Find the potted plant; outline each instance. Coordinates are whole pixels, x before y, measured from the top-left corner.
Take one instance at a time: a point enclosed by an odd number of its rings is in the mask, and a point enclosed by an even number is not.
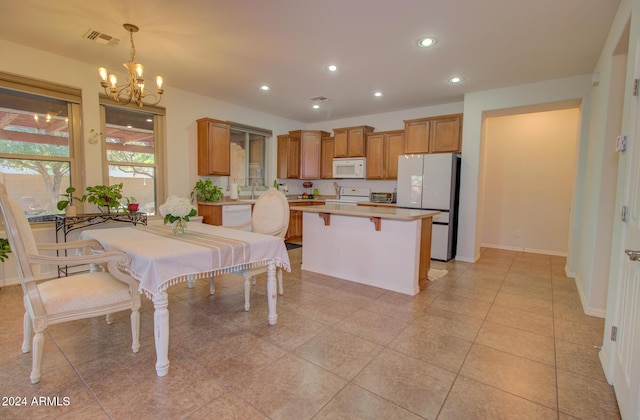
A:
[[[129,197],[125,197],[124,199],[126,202],[127,209],[128,211],[133,213],[137,212],[139,208],[139,204],[136,199],[135,197],[131,196]]]
[[[122,191],[123,183],[110,185],[99,185],[86,187],[87,194],[85,194],[86,200],[88,202],[96,205],[102,212],[110,212],[111,208],[116,209],[120,206],[120,201],[122,198]]]
[[[0,238],[0,262],[4,262],[8,257],[8,255],[11,251],[10,245],[8,239],[4,238]]]
[[[75,192],[75,188],[70,186],[65,190],[65,194],[60,195],[67,198],[64,200],[60,200],[57,204],[57,209],[61,211],[65,209],[65,215],[68,217],[72,217],[77,215],[77,209],[74,204],[74,200],[81,202],[84,202],[86,197],[85,196],[79,197],[74,197],[73,194]]]
[[[191,194],[192,200],[194,199],[197,201],[209,201],[218,202],[224,195],[222,188],[218,186],[213,184],[210,179],[203,180],[201,179],[196,182]]]

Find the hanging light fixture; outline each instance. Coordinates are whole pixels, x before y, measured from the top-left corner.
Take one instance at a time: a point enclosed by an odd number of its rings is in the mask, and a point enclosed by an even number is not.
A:
[[[140,107],[144,105],[155,105],[159,103],[163,92],[163,79],[160,75],[155,78],[157,87],[155,93],[145,89],[143,74],[143,65],[136,62],[136,52],[133,40],[133,33],[140,31],[137,26],[130,24],[124,24],[123,26],[130,34],[130,41],[131,45],[130,56],[130,61],[122,64],[128,70],[128,81],[124,84],[118,85],[115,74],[109,74],[105,66],[98,69],[101,80],[100,84],[104,89],[106,94],[115,101],[126,105],[132,102],[136,104]]]

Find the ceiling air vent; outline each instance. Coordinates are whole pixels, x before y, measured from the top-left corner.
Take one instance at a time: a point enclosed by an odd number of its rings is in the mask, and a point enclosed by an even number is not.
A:
[[[312,101],[323,102],[328,101],[328,98],[327,98],[323,96],[316,96],[318,97],[313,97],[309,99]]]
[[[99,43],[105,45],[110,46],[114,46],[119,45],[120,39],[100,32],[92,29],[88,29],[82,37]]]

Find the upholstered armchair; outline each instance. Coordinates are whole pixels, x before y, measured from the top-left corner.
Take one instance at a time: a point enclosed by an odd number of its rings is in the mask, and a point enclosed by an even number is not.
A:
[[[131,261],[126,254],[116,251],[103,252],[92,254],[91,250],[101,249],[98,241],[86,240],[63,243],[37,244],[23,209],[15,202],[9,198],[4,185],[0,183],[0,208],[7,237],[11,246],[12,256],[16,264],[24,296],[25,313],[24,318],[24,337],[22,347],[23,354],[31,351],[31,335],[34,330],[31,381],[36,384],[41,379],[41,363],[45,338],[44,333],[48,325],[105,315],[125,310],[131,310],[132,349],[135,353],[139,351],[140,297],[137,283],[124,269]],[[41,265],[50,265],[63,266],[84,264],[102,267],[104,269],[64,277],[41,281]],[[70,256],[44,255],[41,251],[56,251]],[[77,255],[76,250],[81,250],[85,255]]]

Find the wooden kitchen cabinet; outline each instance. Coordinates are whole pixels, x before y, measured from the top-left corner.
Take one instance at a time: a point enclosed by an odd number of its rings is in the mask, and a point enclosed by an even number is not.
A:
[[[226,176],[230,176],[230,124],[226,122],[208,118],[197,119],[198,159],[198,175],[203,176],[209,176],[213,175]]]
[[[286,178],[295,179],[300,178],[300,138],[291,138],[287,133],[286,135],[277,135],[277,178]]]
[[[453,115],[448,117],[439,118],[431,121],[430,128],[429,149],[430,153],[461,152],[462,115]]]
[[[455,114],[452,115],[424,118],[404,121],[405,125],[404,153],[409,154],[430,153],[461,152],[461,136],[462,114]]]
[[[198,203],[198,215],[203,217],[203,223],[213,225],[222,225],[222,206],[205,205]]]
[[[365,142],[367,134],[374,131],[374,128],[369,126],[358,126],[356,127],[347,127],[334,129],[334,157],[337,158],[360,157],[364,157],[366,149]]]
[[[295,239],[296,240],[301,240],[303,235],[303,212],[296,210],[290,210],[290,214],[289,225],[288,229],[285,235],[285,240]],[[322,205],[326,203],[323,201],[297,201],[294,203],[290,203],[290,206],[303,206]]]
[[[402,154],[404,149],[404,130],[395,130],[386,132],[368,133],[366,143],[366,179],[397,179],[398,167],[398,156]]]
[[[333,178],[333,169],[334,147],[334,137],[325,137],[321,139],[321,156],[320,179],[329,179]]]
[[[289,152],[289,165],[293,167],[295,158],[292,154],[298,156],[299,166],[299,179],[320,179],[321,155],[321,139],[325,137],[329,137],[330,133],[318,130],[297,130],[289,132],[289,141],[290,145]],[[300,145],[295,147],[296,142]],[[298,151],[296,153],[296,147],[298,147]],[[291,175],[289,178],[293,178]]]

